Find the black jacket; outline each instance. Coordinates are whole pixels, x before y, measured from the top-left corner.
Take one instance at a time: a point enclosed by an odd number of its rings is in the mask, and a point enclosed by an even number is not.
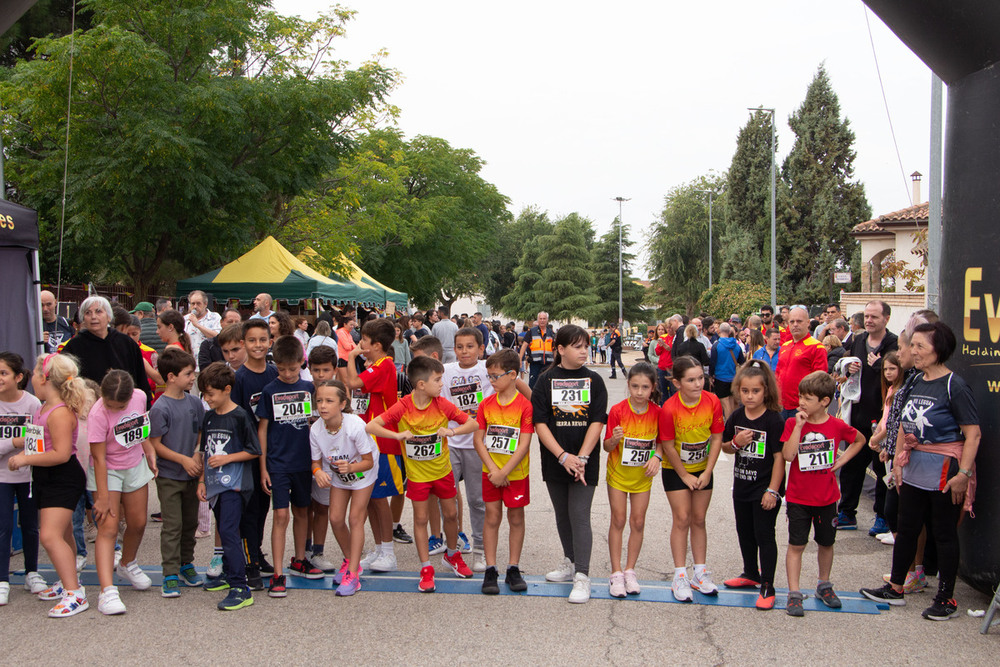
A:
[[[224,361],[224,356],[220,347],[217,341],[217,337],[213,337],[207,339],[202,342],[197,358],[198,364],[198,368],[203,370],[212,363],[218,361]]]
[[[874,352],[880,357],[872,367],[868,363],[868,352],[866,343],[869,335],[867,331],[855,335],[850,350],[850,355],[859,358],[862,364],[861,377],[861,399],[853,406],[851,414],[851,425],[860,430],[866,437],[870,437],[871,431],[871,422],[879,420],[882,412],[881,379],[882,358],[890,352],[898,349],[898,339],[896,335],[887,330],[880,345]]]
[[[83,329],[64,346],[63,352],[75,356],[79,362],[81,376],[92,380],[100,384],[109,369],[120,369],[126,371],[133,379],[135,386],[147,395],[147,409],[151,400],[150,390],[141,352],[135,341],[128,336],[114,329],[109,329],[108,334],[103,340],[87,330]]]

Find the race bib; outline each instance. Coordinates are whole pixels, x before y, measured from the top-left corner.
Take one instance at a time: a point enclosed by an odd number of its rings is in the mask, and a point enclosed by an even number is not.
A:
[[[0,439],[11,439],[25,436],[24,428],[30,421],[30,415],[5,414],[0,416]]]
[[[489,425],[486,430],[484,441],[488,451],[494,454],[509,455],[513,454],[517,446],[520,434],[520,428],[507,426],[495,425]]]
[[[766,433],[763,431],[741,427],[735,427],[735,433],[746,431],[750,432],[753,439],[746,447],[737,449],[739,455],[746,458],[761,459],[765,458],[766,444]]]
[[[251,411],[255,411],[255,409],[259,401],[262,392],[258,392],[251,395],[249,400]]]
[[[686,464],[697,464],[706,459],[708,448],[708,440],[697,443],[692,443],[682,442],[681,447],[679,452],[681,461]]]
[[[370,405],[370,394],[369,394],[357,389],[351,390],[351,403],[352,411],[359,416],[367,413]]]
[[[826,439],[800,442],[797,458],[799,470],[803,472],[827,470],[832,467],[834,462],[835,445],[833,440]]]
[[[420,435],[413,436],[406,441],[406,454],[408,458],[414,461],[431,461],[441,456],[443,447],[441,438],[436,434]]]
[[[363,480],[364,478],[364,473],[360,472],[340,473],[336,464],[341,460],[345,460],[347,459],[334,456],[328,457],[328,461],[332,474],[339,478],[341,483],[349,485],[353,485]]]
[[[138,444],[149,437],[150,425],[148,413],[140,415],[134,415],[123,419],[117,424],[112,429],[115,440],[122,448],[129,449]]]
[[[590,378],[568,379],[556,379],[554,377],[551,381],[551,405],[556,406],[570,406],[589,405],[590,399],[591,382]]]
[[[47,451],[44,439],[44,426],[28,423],[23,426],[24,434],[24,453],[27,455],[41,454]]]
[[[291,423],[310,418],[312,414],[310,391],[294,391],[275,394],[272,397],[274,420],[280,423]]]
[[[484,398],[484,394],[478,381],[455,386],[451,388],[452,402],[460,409],[474,417],[479,405]]]
[[[640,467],[645,466],[648,462],[655,448],[654,440],[648,439],[626,438],[622,442],[622,450],[621,465],[627,467]]]

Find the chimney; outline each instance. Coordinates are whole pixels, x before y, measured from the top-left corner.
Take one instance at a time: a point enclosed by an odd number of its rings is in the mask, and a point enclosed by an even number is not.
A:
[[[922,204],[920,182],[923,175],[919,172],[916,171],[911,174],[912,184],[912,205]]]

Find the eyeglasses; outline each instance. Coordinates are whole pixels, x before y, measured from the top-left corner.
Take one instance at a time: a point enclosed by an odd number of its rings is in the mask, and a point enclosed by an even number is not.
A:
[[[493,382],[497,381],[507,375],[515,371],[507,371],[501,374],[487,374],[488,379]]]

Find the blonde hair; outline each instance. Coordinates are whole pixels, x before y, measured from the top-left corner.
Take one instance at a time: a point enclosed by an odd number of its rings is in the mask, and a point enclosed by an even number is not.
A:
[[[88,401],[88,388],[83,379],[79,374],[79,366],[75,357],[65,354],[55,353],[38,359],[36,369],[56,390],[60,399],[79,417],[84,414]]]
[[[831,334],[826,336],[825,336],[822,342],[825,346],[828,346],[831,350],[842,346],[842,341],[835,335]]]

